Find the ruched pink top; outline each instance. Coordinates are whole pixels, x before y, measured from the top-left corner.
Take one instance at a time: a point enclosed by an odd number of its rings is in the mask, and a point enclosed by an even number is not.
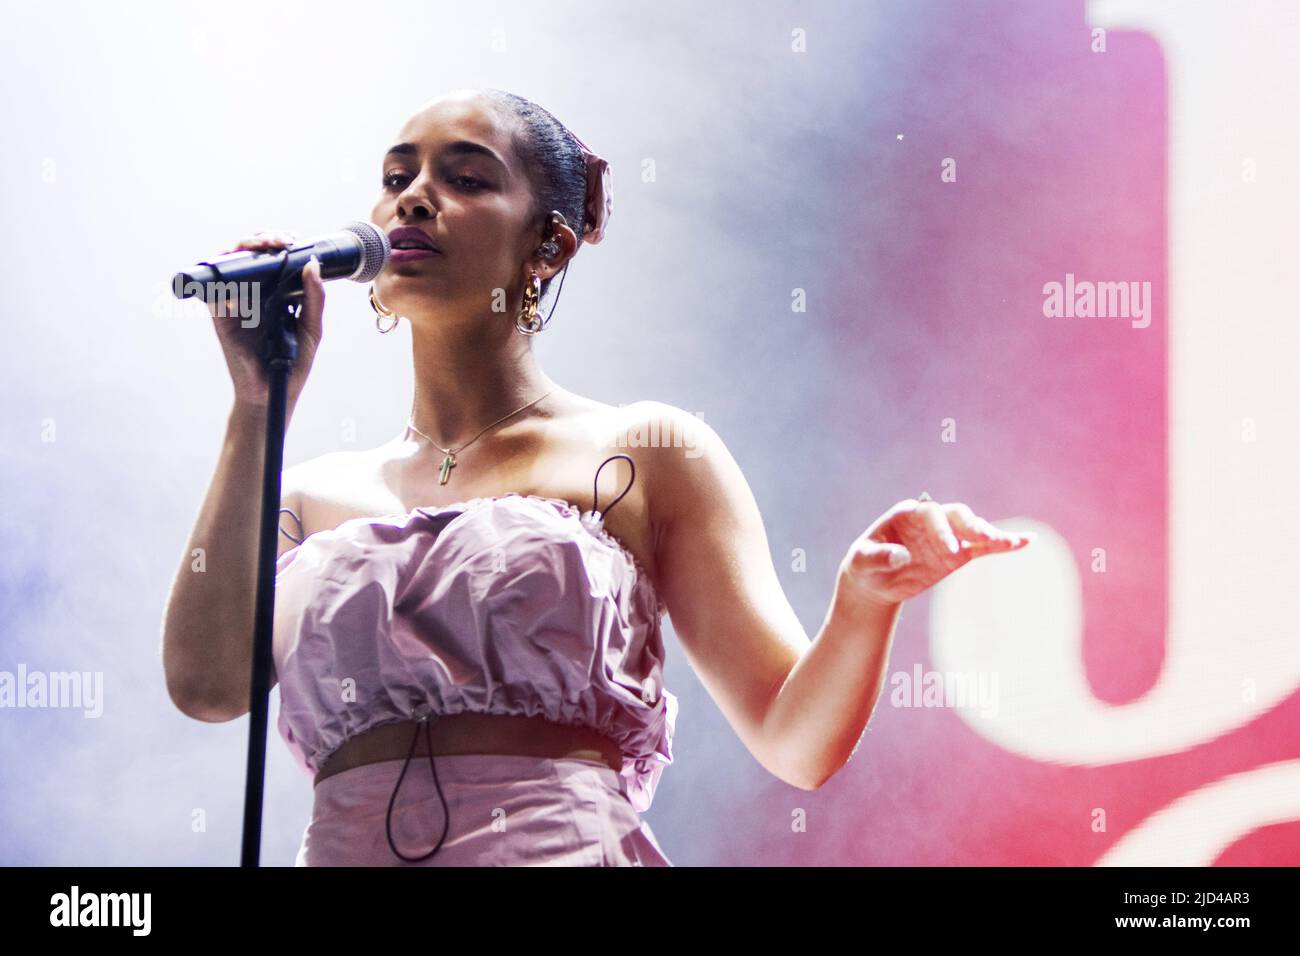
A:
[[[634,555],[605,530],[599,513],[583,513],[568,501],[514,492],[405,513],[347,520],[337,528],[312,534],[280,557],[277,565],[273,653],[280,694],[278,729],[299,764],[313,777],[329,755],[349,739],[379,724],[466,712],[535,716],[604,733],[622,748],[624,790],[637,811],[649,809],[662,769],[669,763],[678,700],[663,687],[662,603]]]

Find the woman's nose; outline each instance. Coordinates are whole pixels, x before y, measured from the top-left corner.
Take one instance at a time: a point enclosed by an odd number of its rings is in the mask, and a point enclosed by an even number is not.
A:
[[[403,193],[399,195],[397,203],[397,214],[400,219],[413,218],[432,218],[436,212],[424,189],[419,180],[411,182]]]
[[[431,218],[434,214],[430,205],[424,200],[417,197],[398,199],[397,210],[399,219],[416,218]]]

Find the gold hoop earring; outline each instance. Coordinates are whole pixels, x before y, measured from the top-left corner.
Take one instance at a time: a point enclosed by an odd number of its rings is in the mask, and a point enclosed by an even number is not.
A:
[[[531,272],[529,279],[524,291],[523,301],[515,321],[516,329],[522,334],[530,336],[535,335],[542,329],[542,322],[538,314],[538,304],[540,300],[540,278],[537,272]]]
[[[371,284],[369,292],[369,301],[372,309],[376,314],[376,328],[381,333],[391,332],[400,322],[400,317],[382,305],[376,296],[374,285]],[[386,328],[380,326],[380,317],[391,319],[393,323]]]

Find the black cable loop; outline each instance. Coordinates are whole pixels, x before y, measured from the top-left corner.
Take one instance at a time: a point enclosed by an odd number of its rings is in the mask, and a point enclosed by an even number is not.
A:
[[[296,544],[300,545],[305,538],[305,528],[300,518],[292,509],[286,508],[281,508],[278,513],[282,515],[287,512],[294,520],[298,526],[300,536],[296,538],[282,527],[278,530]]]
[[[386,817],[386,833],[391,850],[401,859],[408,862],[420,862],[433,856],[440,848],[445,840],[449,827],[449,811],[437,776],[431,737],[431,726],[428,714],[420,716],[419,720],[426,730],[426,739],[429,745],[429,761],[436,788],[444,809],[444,824],[443,831],[436,845],[429,851],[421,856],[413,857],[406,856],[396,847],[392,834],[392,814],[397,794],[413,756],[420,729],[418,724],[412,738],[411,747],[391,797]]]
[[[622,457],[628,461],[632,471],[631,477],[627,486],[609,505],[603,514],[607,514],[627,493],[635,482],[635,463],[630,456],[620,453],[606,459],[597,469],[593,484],[593,502],[591,511],[600,514],[597,510],[596,506],[598,502],[598,480],[601,469],[609,462]]]

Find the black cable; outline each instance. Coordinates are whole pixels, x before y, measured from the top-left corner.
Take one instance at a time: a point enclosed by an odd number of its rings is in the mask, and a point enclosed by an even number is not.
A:
[[[291,509],[282,507],[279,511],[280,514],[288,513],[294,520],[298,526],[299,533],[299,537],[296,538],[281,526],[280,531],[296,544],[300,545],[305,538],[304,533],[305,529],[301,520],[297,514]]]
[[[601,469],[612,460],[623,458],[628,461],[632,472],[628,485],[608,506],[605,510],[605,514],[625,496],[635,482],[635,463],[630,456],[621,453],[607,458],[597,469],[593,484],[593,502],[591,511],[595,512],[598,499],[597,495],[598,479]]]
[[[433,856],[440,848],[445,840],[449,826],[449,811],[437,777],[431,738],[431,727],[429,715],[424,714],[419,717],[419,723],[425,726],[429,760],[436,788],[443,805],[444,815],[444,826],[442,835],[433,849],[418,857],[407,857],[395,845],[392,834],[392,814],[398,790],[414,753],[420,728],[418,723],[412,739],[411,748],[391,797],[386,817],[386,832],[390,847],[397,856],[408,862],[420,862]]]

